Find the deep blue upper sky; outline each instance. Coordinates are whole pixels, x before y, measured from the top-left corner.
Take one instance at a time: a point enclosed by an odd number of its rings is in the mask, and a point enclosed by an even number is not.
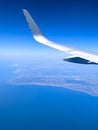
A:
[[[42,46],[36,43],[33,39],[26,22],[24,17],[22,11],[23,8],[27,9],[31,14],[41,29],[44,34],[49,38],[57,42],[69,45],[73,47],[81,48],[91,50],[97,51],[98,45],[98,1],[96,0],[4,0],[0,2],[0,48],[2,48],[2,52],[4,50],[9,50],[9,48],[13,48],[14,50],[17,48],[21,50],[21,51],[25,49],[25,48],[29,50],[30,49],[32,50],[33,46],[38,46],[38,48],[42,47]],[[31,43],[35,43],[34,45]]]

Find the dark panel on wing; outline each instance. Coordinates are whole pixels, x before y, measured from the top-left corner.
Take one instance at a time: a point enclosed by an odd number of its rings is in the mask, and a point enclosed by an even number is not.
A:
[[[96,64],[98,63],[92,62],[91,62],[88,60],[78,57],[72,57],[70,58],[64,58],[64,61],[75,63],[82,64]]]

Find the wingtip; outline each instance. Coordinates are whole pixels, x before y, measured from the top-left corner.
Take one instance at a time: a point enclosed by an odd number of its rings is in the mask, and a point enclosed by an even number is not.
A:
[[[29,12],[25,9],[22,9],[23,12]]]

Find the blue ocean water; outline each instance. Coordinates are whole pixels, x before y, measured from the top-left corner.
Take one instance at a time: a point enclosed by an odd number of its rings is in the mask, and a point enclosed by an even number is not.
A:
[[[0,130],[51,130],[74,130],[72,129],[79,130],[98,130],[98,97],[89,95],[81,92],[78,92],[64,88],[58,88],[50,86],[50,87],[43,86],[25,85],[10,85],[6,82],[11,76],[10,70],[8,69],[7,64],[3,64],[5,65],[0,66],[1,70],[0,76],[2,80],[0,80]]]
[[[79,130],[98,130],[98,98],[85,94],[62,88],[58,88],[41,86],[18,86],[2,85],[0,88],[0,130],[9,130],[7,129],[14,130],[37,130],[41,129],[46,130],[62,130],[60,129],[65,130],[65,129],[70,130],[74,130],[72,129]]]

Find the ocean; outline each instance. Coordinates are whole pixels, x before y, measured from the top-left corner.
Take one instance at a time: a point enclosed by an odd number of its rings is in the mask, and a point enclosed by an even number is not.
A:
[[[1,71],[0,76],[1,77],[0,82],[0,130],[98,130],[98,96],[93,96],[86,93],[81,92],[61,87],[46,86],[30,85],[11,85],[7,82],[11,79],[15,77],[14,76],[12,72],[16,69],[10,68],[9,67],[10,63],[7,63],[3,61],[1,65],[0,66]]]
[[[5,85],[0,86],[0,130],[51,130],[74,130],[72,129],[79,130],[98,130],[98,97],[93,96],[79,92],[63,88],[50,87],[42,86],[22,85],[15,86],[13,85],[3,84]]]

